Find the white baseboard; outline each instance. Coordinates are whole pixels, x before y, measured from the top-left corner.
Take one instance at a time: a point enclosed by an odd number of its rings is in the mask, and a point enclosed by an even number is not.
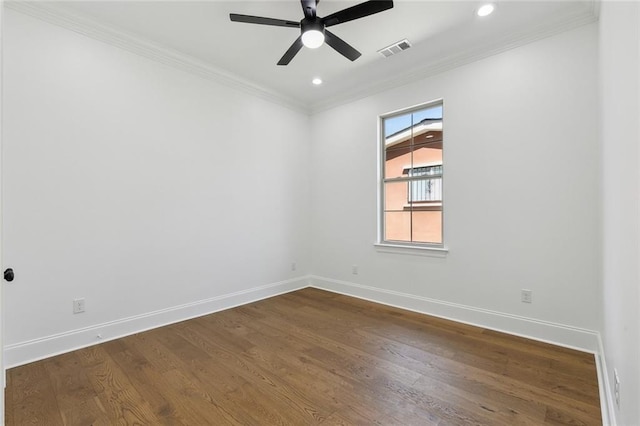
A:
[[[557,345],[595,354],[599,351],[598,341],[599,333],[595,331],[514,315],[409,294],[311,275],[309,279],[312,287],[347,295],[383,304],[489,329]]]
[[[308,286],[308,276],[304,276],[293,279],[256,287],[241,291],[159,310],[92,326],[5,346],[4,361],[5,368],[10,368],[96,344],[170,324],[224,310],[300,289]]]
[[[599,392],[603,426],[616,426],[615,407],[614,397],[610,383],[603,343],[600,335],[598,335],[598,344],[599,348],[596,357],[596,362],[598,378]]]

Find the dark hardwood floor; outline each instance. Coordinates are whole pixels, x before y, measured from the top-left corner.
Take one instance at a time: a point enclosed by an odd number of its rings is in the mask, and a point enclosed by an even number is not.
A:
[[[375,425],[528,425],[553,424],[588,425],[601,424],[596,371],[593,355],[435,318],[310,288],[94,346],[8,370],[6,394],[6,425],[113,425],[117,424],[224,425],[306,425],[314,424]]]

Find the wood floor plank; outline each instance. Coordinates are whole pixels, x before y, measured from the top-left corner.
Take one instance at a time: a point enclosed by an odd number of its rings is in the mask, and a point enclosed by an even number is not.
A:
[[[150,370],[154,379],[150,379],[162,393],[163,397],[170,401],[176,411],[176,415],[188,425],[202,424],[212,418],[225,418],[225,424],[249,424],[256,421],[247,414],[237,410],[235,402],[229,396],[237,387],[244,383],[236,378],[227,380],[223,374],[218,375],[215,379],[211,380],[198,368],[194,366],[189,366],[147,334],[145,333],[128,337],[130,346],[148,360]],[[216,361],[217,366],[221,365]]]
[[[426,378],[413,384],[424,392],[437,395],[445,395],[447,400],[463,406],[469,411],[483,417],[490,416],[491,424],[512,426],[519,425],[539,425],[544,423],[546,414],[546,406],[542,405],[534,406],[530,404],[523,404],[516,400],[515,403],[509,396],[495,392],[484,395],[470,391],[465,388],[455,386],[436,380]]]
[[[128,374],[121,369],[110,357],[104,348],[115,343],[109,342],[102,345],[97,345],[76,351],[81,364],[89,382],[110,419],[127,424],[149,424],[158,423],[158,419],[154,414],[149,405],[140,395],[128,379]]]
[[[387,418],[382,424],[411,424],[411,418],[407,418],[407,413],[414,413],[418,418],[429,419],[433,422],[440,419],[439,415],[450,418],[450,414],[439,413],[433,406],[428,410],[423,410],[416,406],[408,403],[399,394],[386,392],[385,388],[378,386],[371,386],[372,381],[377,378],[382,379],[387,376],[381,377],[365,362],[361,362],[349,352],[353,352],[352,348],[345,350],[348,345],[338,344],[318,334],[305,332],[304,324],[302,327],[290,324],[291,335],[306,339],[310,342],[317,341],[320,345],[314,347],[314,351],[322,352],[325,345],[337,351],[334,355],[330,350],[316,357],[313,352],[306,351],[300,360],[308,365],[312,364],[320,371],[327,371],[345,381],[351,389],[347,397],[352,402],[348,407],[352,409],[356,408],[360,405],[375,407],[376,414],[371,418]],[[269,320],[280,326],[279,319],[269,318]],[[416,376],[412,376],[407,383],[412,383],[416,380]],[[396,385],[402,387],[401,382]]]
[[[373,396],[368,394],[369,389],[359,389],[341,376],[337,379],[342,382],[338,389],[344,389],[347,385],[350,392],[342,393],[336,397],[346,400],[346,405],[340,409],[348,409],[353,413],[355,406],[357,411],[358,406],[362,404],[361,399],[366,398],[371,402]],[[327,375],[328,370],[325,362],[315,366],[312,359],[308,357],[300,356],[296,359],[290,359],[289,362],[293,365],[305,366],[302,368],[313,369],[319,372],[319,382],[334,381],[336,373],[329,370],[330,376]],[[293,352],[304,355],[300,347],[290,342],[294,340],[300,343],[303,330],[292,324],[275,319],[267,315],[263,321],[272,320],[276,322],[275,329],[287,330],[284,334],[289,338],[288,346],[297,349]],[[376,409],[368,408],[369,423],[373,423],[377,419],[382,419],[385,424],[409,424],[406,422],[401,422],[387,413],[381,412]],[[320,344],[324,344],[326,342],[318,340],[318,335],[314,336],[307,336],[306,347],[316,347]],[[368,407],[376,407],[376,404],[370,403]],[[265,308],[261,303],[259,309]],[[261,331],[265,331],[265,327],[261,327]],[[354,397],[361,398],[353,401]],[[392,410],[394,414],[397,411]],[[414,376],[411,381],[415,380]]]
[[[599,416],[599,405],[587,404],[562,395],[554,394],[551,389],[540,388],[507,376],[486,371],[469,366],[436,357],[430,361],[430,367],[425,373],[425,378],[420,380],[438,380],[459,388],[467,389],[478,394],[492,394],[496,399],[510,397],[508,404],[512,404],[516,401],[521,400],[525,401],[526,405],[534,409],[540,404],[548,407],[563,406],[570,407],[576,418],[595,417],[596,423],[600,421]],[[525,409],[521,405],[520,410]]]
[[[43,361],[45,368],[48,372],[53,386],[54,395],[57,400],[61,416],[65,425],[84,424],[108,424],[108,420],[102,403],[91,385],[86,372],[82,367],[77,352],[71,352]]]
[[[301,417],[301,421],[307,424],[319,422],[324,419],[329,412],[311,401],[301,392],[282,377],[282,369],[273,369],[273,364],[262,364],[259,359],[251,357],[249,352],[245,351],[234,353],[233,348],[228,346],[228,341],[218,339],[218,329],[209,329],[203,325],[194,322],[193,326],[183,330],[186,338],[195,342],[208,352],[217,354],[217,359],[225,359],[229,361],[224,365],[228,370],[238,374],[239,376],[263,389],[271,395],[270,404],[284,403],[287,409],[297,411]],[[272,347],[273,341],[263,342],[266,347]],[[249,350],[255,348],[254,343]]]
[[[10,425],[38,424],[55,425],[101,425],[124,424],[195,425],[529,425],[558,424],[601,425],[597,376],[593,355],[341,295],[312,288],[308,288],[235,308],[133,335],[9,370],[6,394],[5,424]]]
[[[403,380],[412,383],[420,377],[419,373],[398,362],[398,356],[402,357],[402,348],[398,348],[392,357],[380,357],[376,347],[373,351],[360,341],[357,330],[353,330],[349,333],[350,341],[346,344],[330,335],[320,335],[316,333],[310,333],[296,325],[289,325],[281,320],[271,318],[271,327],[262,327],[259,332],[264,332],[270,328],[274,329],[287,330],[280,338],[284,339],[283,346],[294,344],[299,347],[298,352],[310,351],[315,348],[328,348],[331,353],[349,355],[355,363],[362,363],[366,368],[373,369],[381,374],[390,374]],[[271,339],[278,339],[272,335]],[[299,346],[304,342],[304,347]]]
[[[161,375],[152,368],[146,358],[130,346],[123,348],[118,348],[112,346],[104,348],[108,354],[121,369],[127,372],[127,376],[130,382],[138,392],[143,399],[147,402],[156,416],[162,424],[182,425],[186,425],[190,424],[176,405],[184,401],[180,398],[169,398],[165,389],[169,388],[169,383],[166,382]],[[154,386],[148,386],[149,383],[154,383]],[[186,413],[190,413],[190,410],[185,410]]]
[[[217,393],[217,388],[204,386],[201,381],[195,380],[192,375],[187,375],[180,370],[170,370],[162,374],[162,382],[165,382],[170,390],[168,394],[177,406],[176,410],[186,425],[211,423],[215,424],[240,425],[251,424],[246,421],[253,421],[252,417],[243,415],[238,410],[233,408],[227,395]]]
[[[12,418],[5,418],[6,424],[25,425],[63,425],[59,406],[55,396],[55,390],[52,385],[43,362],[26,364],[18,369],[12,369],[7,372],[8,380],[6,394],[10,398],[7,402],[6,411],[11,413]]]
[[[268,364],[275,366],[284,373],[283,379],[297,388],[305,395],[314,395],[313,401],[320,407],[325,407],[327,411],[336,410],[342,413],[344,418],[367,419],[369,424],[385,421],[381,424],[391,424],[398,423],[397,419],[377,410],[368,409],[366,413],[360,413],[358,409],[361,404],[358,398],[366,397],[366,392],[362,392],[353,378],[345,378],[336,371],[328,370],[326,366],[309,357],[307,353],[310,349],[308,347],[294,352],[282,352],[276,357],[265,352],[261,352],[256,347],[248,355],[255,359],[268,359]],[[261,337],[257,335],[253,338],[259,342]],[[308,343],[301,340],[303,345]],[[295,346],[301,348],[305,346]]]

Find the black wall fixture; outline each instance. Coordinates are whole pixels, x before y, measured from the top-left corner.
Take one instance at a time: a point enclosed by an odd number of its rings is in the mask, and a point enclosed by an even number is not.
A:
[[[4,279],[9,282],[13,281],[14,279],[14,272],[12,268],[9,268],[4,271]]]

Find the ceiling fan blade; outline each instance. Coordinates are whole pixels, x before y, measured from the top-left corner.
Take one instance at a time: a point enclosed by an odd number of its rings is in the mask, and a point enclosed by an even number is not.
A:
[[[291,27],[299,28],[301,23],[292,21],[271,18],[246,15],[231,13],[230,16],[230,20],[234,22],[241,22],[246,23],[268,25],[272,26]]]
[[[300,51],[303,46],[302,39],[300,35],[285,53],[277,64],[278,65],[288,65],[295,55]]]
[[[309,18],[312,19],[316,17],[316,11],[317,1],[315,0],[301,0],[301,3],[305,18]]]
[[[361,53],[337,36],[329,31],[325,29],[325,40],[328,45],[347,58],[352,61],[354,61],[361,56]]]
[[[371,0],[366,2],[359,4],[324,17],[322,21],[326,27],[332,26],[381,12],[393,8],[393,0]]]

